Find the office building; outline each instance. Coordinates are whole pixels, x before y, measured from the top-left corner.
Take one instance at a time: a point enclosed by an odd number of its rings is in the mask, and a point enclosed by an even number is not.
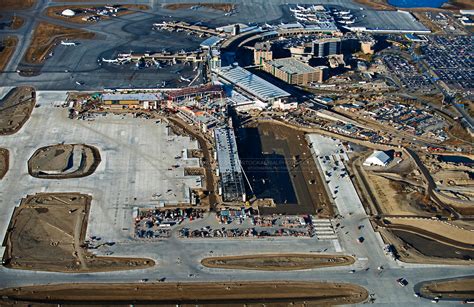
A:
[[[299,85],[307,85],[313,82],[320,82],[324,81],[325,77],[325,67],[313,67],[309,65],[297,60],[293,58],[282,58],[264,62],[263,66],[263,70],[284,81],[290,84]]]

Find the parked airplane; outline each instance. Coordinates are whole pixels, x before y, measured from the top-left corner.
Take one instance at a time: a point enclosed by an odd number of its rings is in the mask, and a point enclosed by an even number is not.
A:
[[[111,63],[118,63],[118,60],[116,59],[108,59],[102,58],[102,62]]]
[[[61,44],[61,45],[68,46],[76,46],[80,43],[74,42],[72,42],[64,41],[62,39]]]
[[[180,76],[180,80],[183,81],[190,82],[192,81],[188,78],[184,78],[183,76]]]

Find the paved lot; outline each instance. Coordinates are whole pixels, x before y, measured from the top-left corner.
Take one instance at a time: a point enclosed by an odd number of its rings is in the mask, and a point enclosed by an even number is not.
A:
[[[3,180],[0,189],[0,228],[3,234],[6,229],[13,209],[25,195],[40,192],[78,192],[92,194],[93,200],[89,223],[88,234],[101,236],[106,240],[128,240],[132,230],[132,207],[137,206],[155,206],[161,201],[172,203],[189,201],[189,187],[200,187],[200,177],[184,176],[184,166],[199,166],[198,159],[175,159],[183,149],[198,148],[197,142],[185,137],[167,135],[167,128],[165,124],[157,124],[152,120],[111,115],[96,117],[94,121],[71,120],[67,118],[67,109],[53,106],[64,101],[65,92],[37,92],[39,108],[34,109],[32,116],[22,129],[15,135],[1,137],[1,146],[10,149],[11,168]],[[95,173],[87,177],[76,179],[52,180],[33,178],[27,173],[27,161],[37,148],[61,142],[70,143],[84,143],[95,146],[100,150],[102,160]],[[176,169],[171,165],[180,165]]]
[[[369,262],[369,266],[376,268],[386,263],[390,265],[396,265],[383,251],[383,242],[378,234],[373,231],[363,206],[344,165],[348,158],[345,148],[339,140],[315,134],[307,135],[309,143],[312,143],[316,162],[321,168],[328,186],[329,190],[340,215],[343,217],[339,221],[344,228],[339,227],[338,230],[340,241],[345,250],[356,255],[360,258],[367,258]],[[364,243],[357,243],[358,237],[364,237]]]

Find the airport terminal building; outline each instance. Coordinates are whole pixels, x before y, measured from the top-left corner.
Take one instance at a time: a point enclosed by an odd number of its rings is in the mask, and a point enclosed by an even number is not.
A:
[[[243,68],[238,66],[227,66],[221,68],[218,72],[219,77],[225,82],[231,83],[236,88],[248,95],[257,99],[265,103],[272,104],[276,102],[281,102],[288,99],[291,95],[289,93]]]

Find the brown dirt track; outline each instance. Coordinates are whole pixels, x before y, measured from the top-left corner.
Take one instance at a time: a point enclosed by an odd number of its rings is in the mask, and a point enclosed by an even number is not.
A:
[[[34,89],[30,87],[18,87],[11,90],[3,99],[0,103],[0,135],[10,135],[19,131],[29,118],[36,102]]]
[[[350,256],[337,255],[305,254],[263,254],[261,255],[253,255],[233,256],[215,257],[205,258],[200,262],[204,267],[231,269],[265,270],[270,271],[280,271],[299,270],[338,266],[350,265],[354,263],[355,259]]]
[[[79,178],[87,176],[93,173],[101,161],[99,150],[93,146],[82,144],[58,144],[39,148],[28,161],[28,171],[31,176],[39,178],[54,179]],[[82,157],[80,166],[75,171],[67,173],[66,171],[68,167],[72,167],[69,164],[71,159],[73,159],[74,148],[80,148]]]
[[[72,273],[135,269],[149,267],[154,265],[154,261],[149,259],[108,257],[97,257],[87,251],[84,246],[85,236],[90,204],[92,198],[87,195],[76,193],[38,193],[38,194],[24,198],[13,214],[4,243],[5,251],[3,258],[6,268],[35,270]]]
[[[18,40],[17,38],[12,36],[9,36],[4,39],[3,38],[2,44],[3,48],[0,52],[0,72],[4,71],[10,59],[16,48],[17,42],[18,44]]]
[[[393,218],[387,218],[385,219],[391,222],[390,226],[395,228],[400,227],[402,230],[404,226],[408,226],[404,230],[417,229],[417,233],[425,234],[430,233],[437,236],[442,237],[447,239],[445,243],[456,242],[461,245],[474,246],[474,233],[469,230],[456,227],[448,223],[442,222],[437,220],[425,219],[415,219]]]
[[[25,62],[31,64],[41,64],[52,50],[54,46],[62,40],[86,39],[90,39],[94,38],[95,34],[84,30],[69,28],[46,22],[40,22],[34,32],[30,45],[27,50],[24,59]]]
[[[442,264],[472,265],[472,262],[468,259],[474,259],[474,251],[471,249],[464,249],[443,243],[433,238],[421,235],[416,232],[398,229],[378,228],[385,242],[387,242],[394,245],[396,249],[401,261],[409,263]]]
[[[0,180],[3,179],[9,168],[9,152],[7,149],[1,148],[0,149]]]
[[[220,282],[208,283],[172,283],[138,284],[65,284],[23,287],[0,290],[0,294],[5,302],[26,302],[71,303],[78,302],[82,304],[93,303],[107,303],[120,304],[129,303],[138,304],[142,303],[165,304],[201,304],[210,303],[223,305],[231,303],[276,303],[305,302],[310,305],[320,305],[355,304],[365,301],[368,296],[367,290],[356,285],[341,283],[307,282],[273,282],[234,282],[224,283]]]
[[[217,197],[215,192],[216,188],[215,189],[216,184],[214,174],[211,165],[213,158],[212,154],[210,149],[211,145],[207,139],[199,132],[196,131],[181,119],[176,117],[170,117],[169,120],[172,124],[183,130],[190,136],[194,138],[198,141],[200,149],[202,150],[203,158],[203,166],[205,170],[206,190],[207,197],[201,201],[204,206],[209,205],[212,209],[218,202]]]
[[[472,299],[474,296],[474,276],[469,276],[469,277],[450,280],[435,280],[423,283],[420,289],[420,293],[423,297],[434,298],[435,296],[443,298],[457,299],[461,300],[466,299]]]

